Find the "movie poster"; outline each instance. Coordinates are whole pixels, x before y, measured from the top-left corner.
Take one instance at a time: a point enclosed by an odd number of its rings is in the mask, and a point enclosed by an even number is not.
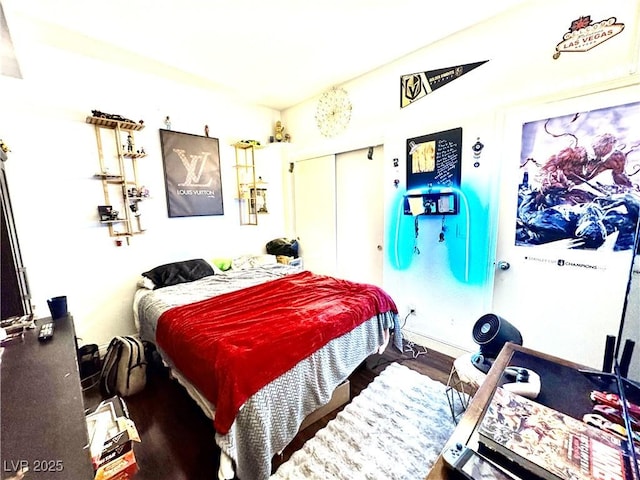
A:
[[[560,248],[620,251],[632,249],[635,244],[636,227],[640,205],[640,102],[627,104],[529,122],[523,125],[515,241],[515,245],[526,246],[552,245]]]

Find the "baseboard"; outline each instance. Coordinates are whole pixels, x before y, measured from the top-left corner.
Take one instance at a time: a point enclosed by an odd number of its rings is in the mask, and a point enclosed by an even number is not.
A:
[[[334,391],[332,396],[329,402],[308,415],[303,421],[299,429],[300,432],[310,425],[314,423],[332,411],[345,404],[350,400],[350,385],[349,380],[345,380],[345,382],[341,383]]]
[[[453,358],[457,358],[470,352],[461,347],[433,338],[414,332],[404,329],[403,328],[402,333],[404,339],[424,347],[428,349],[432,349]]]

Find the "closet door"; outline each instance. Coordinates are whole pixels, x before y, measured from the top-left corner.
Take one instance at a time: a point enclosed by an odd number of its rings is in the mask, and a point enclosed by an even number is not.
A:
[[[335,155],[330,155],[296,162],[294,169],[294,184],[295,232],[300,244],[300,254],[303,258],[303,264],[306,269],[318,274],[335,275],[336,263],[336,201],[335,178]]]
[[[384,229],[383,174],[383,146],[377,146],[369,156],[369,148],[338,154],[336,158],[336,210],[337,260],[336,275],[345,279],[382,286],[383,247]]]

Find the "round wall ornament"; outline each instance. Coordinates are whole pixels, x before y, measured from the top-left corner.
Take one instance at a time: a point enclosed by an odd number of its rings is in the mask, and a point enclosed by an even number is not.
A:
[[[322,135],[326,137],[333,137],[343,132],[347,127],[351,117],[352,105],[346,90],[340,87],[333,87],[322,94],[318,102],[315,117],[317,125]]]

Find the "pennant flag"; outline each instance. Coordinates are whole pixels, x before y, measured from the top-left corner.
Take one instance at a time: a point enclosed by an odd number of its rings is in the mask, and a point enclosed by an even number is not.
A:
[[[416,101],[422,98],[434,90],[443,86],[489,61],[484,61],[467,64],[418,73],[410,74],[401,76],[401,109]]]

